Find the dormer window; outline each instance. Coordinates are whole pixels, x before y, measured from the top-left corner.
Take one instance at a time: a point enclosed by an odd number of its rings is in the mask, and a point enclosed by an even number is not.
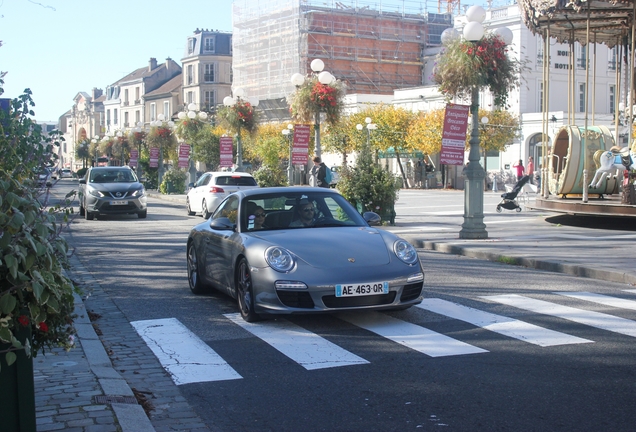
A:
[[[193,54],[194,52],[194,51],[196,40],[195,38],[189,38],[188,41],[188,54]]]
[[[215,51],[215,38],[213,37],[207,37],[203,39],[203,43],[204,51],[210,53],[216,52]]]

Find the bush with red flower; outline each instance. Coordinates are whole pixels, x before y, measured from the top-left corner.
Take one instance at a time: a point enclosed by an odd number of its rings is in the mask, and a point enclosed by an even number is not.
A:
[[[523,68],[522,63],[508,56],[508,49],[502,38],[494,33],[489,33],[477,42],[473,42],[458,38],[447,43],[438,56],[433,75],[433,81],[439,85],[439,91],[450,99],[455,98],[470,99],[472,90],[476,87],[481,88],[487,87],[493,95],[496,106],[503,107],[507,105],[508,94],[520,85],[521,75]]]
[[[28,92],[20,98],[12,100],[11,117],[0,109],[0,354],[3,360],[0,364],[12,365],[17,359],[16,351],[23,350],[29,356],[35,355],[46,348],[61,347],[68,349],[73,345],[74,286],[64,273],[64,268],[68,266],[68,246],[61,233],[71,214],[71,201],[75,196],[69,193],[66,202],[47,209],[43,204],[48,198],[48,192],[43,192],[34,180],[39,169],[43,166],[52,166],[55,162],[55,147],[60,145],[53,138],[43,136],[41,127],[28,117],[33,114],[30,108],[33,104]],[[2,94],[2,80],[0,80],[0,94]]]
[[[295,92],[288,97],[288,101],[292,117],[297,121],[301,123],[313,123],[316,113],[325,112],[327,123],[331,125],[338,123],[344,107],[345,86],[342,81],[336,80],[331,84],[323,84],[319,82],[317,76],[313,75],[306,78],[303,84],[297,87]]]

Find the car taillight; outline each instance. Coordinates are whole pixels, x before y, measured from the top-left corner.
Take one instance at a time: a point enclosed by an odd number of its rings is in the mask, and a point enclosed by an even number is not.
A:
[[[224,190],[222,188],[218,187],[211,187],[209,191],[211,193],[224,193]]]

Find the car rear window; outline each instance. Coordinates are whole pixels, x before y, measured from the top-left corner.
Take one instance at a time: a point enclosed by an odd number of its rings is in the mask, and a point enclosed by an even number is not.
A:
[[[232,176],[222,176],[216,178],[216,185],[237,186],[257,186],[256,180],[252,177]]]

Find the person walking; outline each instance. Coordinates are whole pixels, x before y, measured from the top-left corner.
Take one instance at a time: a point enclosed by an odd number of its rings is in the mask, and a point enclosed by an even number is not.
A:
[[[317,156],[313,158],[314,167],[313,165],[311,172],[311,176],[313,176],[315,180],[314,184],[312,185],[310,180],[310,185],[314,186],[318,187],[329,188],[329,184],[326,179],[326,173],[327,167],[322,161],[320,157]]]
[[[525,170],[522,160],[521,159],[512,166],[516,168],[517,181],[518,181],[524,176]]]
[[[527,174],[530,178],[529,182],[532,184],[534,184],[534,166],[533,157],[531,156],[529,156],[526,171]]]

